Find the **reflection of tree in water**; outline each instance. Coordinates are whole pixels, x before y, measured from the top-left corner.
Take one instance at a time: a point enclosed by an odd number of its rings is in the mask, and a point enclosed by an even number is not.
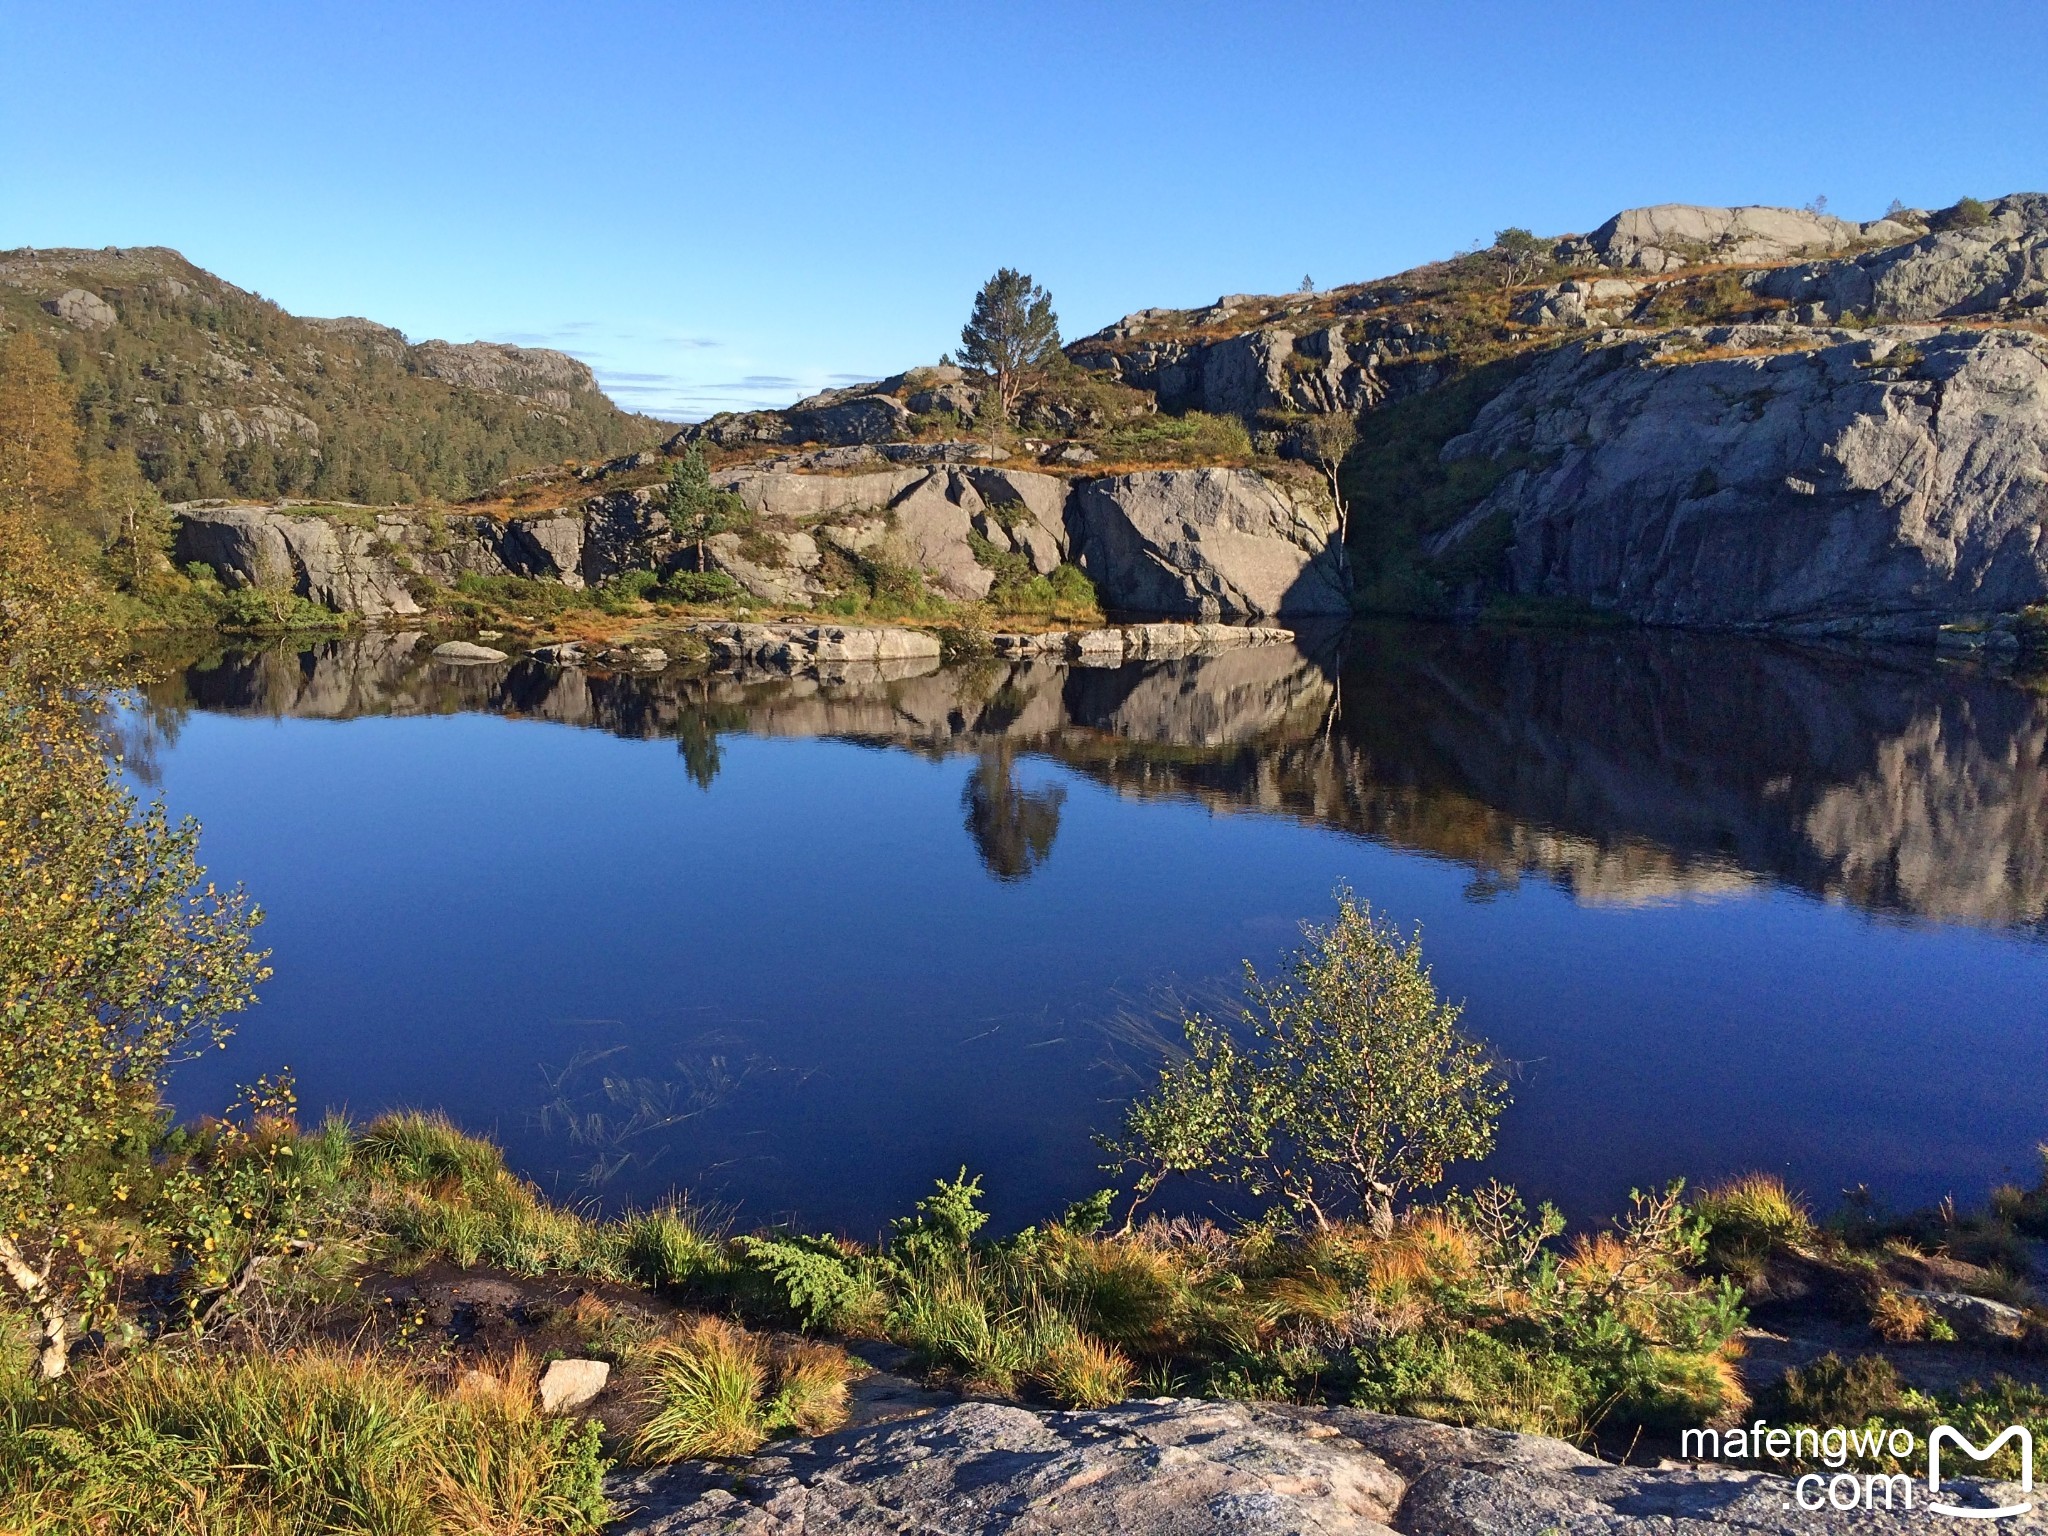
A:
[[[738,705],[713,703],[708,699],[709,680],[699,680],[693,696],[686,695],[681,701],[673,726],[673,733],[687,773],[700,789],[708,790],[722,767],[721,732],[744,730],[747,723],[746,711]]]
[[[1019,787],[1014,776],[1014,751],[1005,744],[982,752],[978,767],[968,780],[962,795],[966,826],[988,871],[1002,881],[1017,881],[1027,877],[1047,858],[1056,835],[1066,790],[1056,783],[1030,792]]]
[[[622,1046],[577,1052],[559,1071],[541,1070],[551,1095],[535,1116],[543,1135],[563,1134],[586,1158],[579,1182],[599,1189],[627,1168],[651,1168],[670,1148],[667,1132],[722,1106],[754,1072],[769,1064],[756,1055],[734,1060],[715,1044],[670,1065],[674,1076],[662,1078],[611,1071],[606,1066],[629,1048]]]
[[[181,686],[174,692],[144,685],[116,696],[115,706],[102,711],[102,729],[119,757],[124,771],[136,782],[151,789],[161,787],[161,755],[175,746],[191,708]]]

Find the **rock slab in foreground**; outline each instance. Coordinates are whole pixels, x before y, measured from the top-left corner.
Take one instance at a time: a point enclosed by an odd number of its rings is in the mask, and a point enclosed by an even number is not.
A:
[[[1672,1536],[1827,1536],[1956,1528],[1953,1519],[1925,1511],[1808,1511],[1794,1506],[1792,1483],[1768,1475],[1705,1469],[1655,1470],[1607,1465],[1555,1440],[1342,1410],[1162,1399],[1103,1411],[1044,1414],[1009,1405],[970,1401],[924,1418],[799,1443],[735,1469],[683,1464],[612,1485],[625,1514],[616,1536],[790,1536],[827,1531],[853,1536],[1111,1533],[1120,1536],[1584,1536],[1641,1530]],[[2000,1531],[2048,1531],[2039,1512],[1997,1523]]]

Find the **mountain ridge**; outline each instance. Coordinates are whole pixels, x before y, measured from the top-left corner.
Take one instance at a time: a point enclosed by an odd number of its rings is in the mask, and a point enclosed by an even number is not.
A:
[[[131,450],[167,498],[306,496],[386,504],[473,495],[520,471],[572,458],[596,458],[647,445],[673,427],[623,410],[605,396],[588,366],[565,353],[492,342],[409,341],[397,329],[358,317],[302,317],[187,260],[173,248],[25,248],[0,251],[0,320],[8,330],[33,329],[52,342],[81,399],[81,415],[95,451]]]

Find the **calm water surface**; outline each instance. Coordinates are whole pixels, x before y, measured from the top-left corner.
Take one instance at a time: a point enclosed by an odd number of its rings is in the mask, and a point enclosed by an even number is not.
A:
[[[503,1140],[516,1167],[557,1193],[636,1203],[684,1189],[758,1222],[782,1218],[869,1235],[945,1171],[985,1169],[998,1221],[1019,1225],[1098,1185],[1090,1133],[1110,1129],[1175,1032],[1163,1002],[1232,986],[1240,958],[1273,965],[1343,881],[1400,924],[1422,923],[1438,983],[1515,1067],[1494,1171],[1592,1218],[1651,1180],[1774,1168],[1826,1203],[1857,1182],[1904,1203],[2031,1176],[2048,1105],[2048,699],[2018,684],[1909,655],[1855,658],[1748,641],[1388,627],[1180,663],[1089,670],[1041,663],[801,682],[673,670],[657,678],[436,664],[410,635],[210,658],[154,692],[134,723],[171,809],[200,817],[214,877],[245,882],[267,908],[277,975],[228,1052],[182,1069],[176,1094],[188,1109],[216,1107],[236,1081],[288,1063],[309,1107],[432,1106]]]

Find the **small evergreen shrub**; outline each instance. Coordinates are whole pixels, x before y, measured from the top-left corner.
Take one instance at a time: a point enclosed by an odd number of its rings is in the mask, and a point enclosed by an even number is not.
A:
[[[657,601],[693,604],[726,604],[741,601],[747,594],[734,578],[722,571],[676,571],[669,574],[650,594]]]

